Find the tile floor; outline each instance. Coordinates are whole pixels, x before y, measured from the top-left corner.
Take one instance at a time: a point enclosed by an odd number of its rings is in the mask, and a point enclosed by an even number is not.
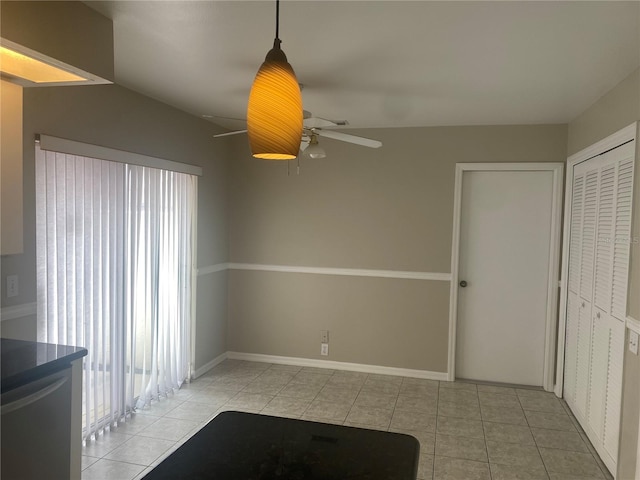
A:
[[[569,480],[611,479],[610,475],[597,456],[564,402],[545,391],[461,382],[446,382],[323,369],[227,360],[173,395],[136,414],[132,419],[83,448],[83,480],[105,479],[120,480],[139,479],[182,444],[222,410],[237,410],[413,434],[421,442],[419,479],[500,480],[538,479]]]

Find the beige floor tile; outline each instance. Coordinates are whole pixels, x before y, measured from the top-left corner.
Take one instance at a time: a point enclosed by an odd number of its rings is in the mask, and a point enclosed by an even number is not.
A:
[[[348,422],[371,426],[386,429],[389,427],[393,411],[392,409],[384,409],[354,405],[348,414],[346,420]]]
[[[320,385],[296,384],[288,384],[277,394],[280,396],[290,396],[296,398],[313,400],[318,394],[322,388]]]
[[[208,420],[214,415],[218,408],[222,406],[222,403],[218,405],[214,404],[199,403],[186,401],[183,404],[164,415],[168,418],[173,418],[198,422],[202,422]]]
[[[84,470],[99,460],[101,458],[82,455],[81,460],[81,470]]]
[[[365,385],[369,385],[381,383],[384,384],[388,384],[401,385],[404,377],[395,376],[391,375],[375,374],[369,374],[365,382]]]
[[[132,480],[146,468],[144,466],[104,459],[101,459],[82,472],[82,480],[111,480],[115,479],[122,480]]]
[[[240,392],[226,403],[225,406],[239,408],[261,411],[274,397],[270,395],[246,393]]]
[[[530,471],[525,467],[497,464],[490,464],[492,480],[548,480],[547,472],[538,470],[534,471]]]
[[[479,405],[474,403],[454,403],[440,400],[438,404],[438,415],[477,420],[481,420],[481,414]]]
[[[356,399],[354,405],[368,407],[392,409],[395,408],[398,396],[393,394],[374,393],[367,391],[361,390]]]
[[[605,478],[593,456],[589,453],[576,452],[570,451],[544,448],[540,448],[540,453],[548,472],[598,478]]]
[[[471,382],[459,381],[451,382],[445,381],[440,382],[440,387],[447,389],[464,390],[468,391],[477,392],[477,385]]]
[[[283,383],[273,382],[260,377],[255,380],[247,385],[241,392],[247,393],[251,393],[271,395],[277,395],[286,385],[289,381],[288,380]]]
[[[270,415],[284,415],[298,417],[302,415],[311,404],[311,400],[282,396],[276,396],[266,405],[262,411],[262,413]]]
[[[530,428],[538,447],[550,448],[575,451],[589,453],[589,449],[578,432],[568,432],[548,429]]]
[[[477,384],[478,393],[489,393],[507,395],[516,395],[516,391],[515,388],[490,385]]]
[[[174,441],[146,437],[136,436],[121,446],[109,453],[103,458],[146,466],[150,465],[159,457],[168,450],[175,445]]]
[[[433,455],[435,450],[435,432],[422,431],[418,430],[404,429],[398,429],[392,426],[389,429],[390,432],[401,433],[413,436],[419,441],[421,454],[428,454]]]
[[[339,421],[344,422],[351,408],[351,403],[337,403],[318,400],[314,400],[310,405],[303,416],[309,417]]]
[[[434,415],[436,415],[438,411],[437,398],[434,396],[433,398],[422,396],[412,396],[404,394],[400,394],[397,398],[396,407],[401,410],[428,413]]]
[[[439,479],[492,480],[540,480],[548,478],[536,441],[553,480],[581,480],[602,479],[600,468],[575,426],[575,421],[564,404],[551,393],[540,390],[463,382],[442,382],[422,379],[242,361],[226,361],[165,400],[156,402],[124,424],[83,449],[83,480],[98,478],[139,479],[152,468],[144,465],[157,465],[194,434],[215,414],[228,410],[245,411],[334,424],[413,435],[420,443],[419,480]],[[179,436],[177,440],[163,438],[167,431]],[[168,446],[167,450],[154,460],[149,459]],[[525,416],[532,428],[522,421]]]
[[[291,383],[298,383],[323,386],[328,382],[331,377],[331,375],[313,373],[305,370],[301,370],[291,379]]]
[[[484,439],[484,433],[481,421],[449,417],[445,417],[439,416],[437,419],[437,434]]]
[[[94,441],[87,441],[85,446],[82,449],[82,455],[84,455],[101,458],[133,437],[132,435],[124,434],[116,432],[105,432],[104,434],[100,435]]]
[[[503,407],[516,408],[520,408],[521,406],[517,396],[513,395],[507,395],[483,392],[478,392],[479,400],[481,406]]]
[[[476,391],[471,391],[463,389],[441,388],[439,391],[438,401],[443,402],[460,404],[473,405],[479,405],[479,400],[478,395]]]
[[[459,437],[437,434],[436,435],[435,455],[441,456],[458,458],[477,461],[488,462],[486,445],[484,439],[477,438]]]
[[[560,401],[556,398],[552,396],[551,397],[545,396],[531,396],[523,395],[519,397],[523,410],[564,414],[566,413]]]
[[[225,390],[211,387],[206,387],[206,388],[196,391],[195,390],[189,399],[190,402],[203,403],[207,403],[213,405],[217,405],[224,404],[236,395],[238,395],[236,391]]]
[[[487,463],[447,457],[442,457],[436,456],[434,460],[434,480],[491,480],[489,466]]]
[[[369,379],[362,385],[361,392],[368,393],[385,394],[397,396],[399,394],[401,385],[400,383],[374,382],[369,383]]]
[[[332,369],[316,367],[303,367],[300,372],[306,372],[325,375],[333,375],[336,371]]]
[[[327,383],[319,392],[315,398],[319,400],[337,403],[354,403],[360,391],[359,387],[347,386],[344,384],[332,385]]]
[[[425,454],[421,454],[419,460],[418,470],[417,477],[418,480],[433,480],[434,457],[433,455]]]
[[[534,412],[525,410],[525,416],[530,427],[535,428],[540,428],[565,431],[576,431],[576,428],[568,415],[564,414],[558,414],[542,412]]]
[[[528,426],[498,423],[484,422],[483,423],[486,441],[491,441],[507,443],[513,443],[536,446],[536,444],[532,434]]]
[[[150,415],[143,415],[133,414],[123,422],[120,422],[117,427],[112,428],[112,432],[121,434],[134,435],[138,433],[145,428],[149,426],[162,417],[158,416]]]
[[[436,422],[436,415],[419,412],[411,412],[400,410],[396,408],[393,414],[390,427],[396,429],[406,429],[419,430],[431,432],[435,432]]]
[[[177,441],[178,440],[198,426],[197,422],[164,417],[138,433],[138,435],[160,439]]]
[[[437,397],[438,391],[438,382],[436,381],[419,379],[405,378],[400,386],[400,394],[403,394],[411,396],[430,397]]]
[[[498,464],[515,466],[525,468],[532,473],[545,471],[541,457],[536,446],[500,442],[486,441],[489,458],[489,462]]]
[[[527,421],[521,407],[491,406],[485,406],[481,404],[481,410],[482,420],[488,422],[513,424],[518,425],[527,425]]]

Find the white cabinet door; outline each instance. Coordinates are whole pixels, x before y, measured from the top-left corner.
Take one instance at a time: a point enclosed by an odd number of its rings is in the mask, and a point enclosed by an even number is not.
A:
[[[566,400],[608,468],[615,473],[618,451],[625,329],[628,277],[635,140],[615,149],[574,166],[570,224],[569,261],[565,347],[565,375],[564,392]]]

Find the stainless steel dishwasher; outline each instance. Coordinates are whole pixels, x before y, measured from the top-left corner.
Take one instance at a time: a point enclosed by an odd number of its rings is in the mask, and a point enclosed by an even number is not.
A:
[[[1,480],[26,479],[67,479],[71,477],[70,464],[71,446],[72,368],[68,367],[1,394],[1,414],[0,421],[2,453],[1,464]]]

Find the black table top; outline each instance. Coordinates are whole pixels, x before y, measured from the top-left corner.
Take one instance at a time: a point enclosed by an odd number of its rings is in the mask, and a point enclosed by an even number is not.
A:
[[[72,361],[87,355],[87,349],[80,347],[69,346],[2,338],[0,344],[1,391],[5,392],[56,372],[71,365]]]
[[[419,443],[417,439],[409,435],[255,414],[229,411],[221,413],[145,476],[145,480],[171,479],[264,480],[416,480],[419,456]]]

